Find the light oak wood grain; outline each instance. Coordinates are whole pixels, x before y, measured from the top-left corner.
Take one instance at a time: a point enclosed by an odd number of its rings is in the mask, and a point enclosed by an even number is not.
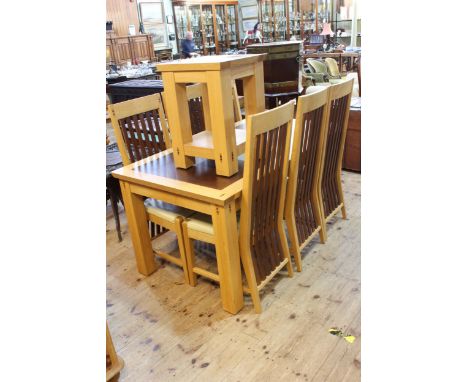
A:
[[[328,226],[330,238],[324,246],[316,238],[303,249],[303,271],[290,279],[282,271],[269,283],[261,294],[264,313],[256,315],[249,300],[242,311],[234,316],[222,310],[219,286],[201,277],[196,288],[181,283],[180,268],[165,262],[155,274],[144,278],[135,269],[132,247],[125,214],[121,212],[123,239],[121,243],[116,240],[111,209],[107,209],[107,317],[117,352],[126,362],[120,378],[121,382],[170,380],[179,381],[304,381],[360,381],[360,174],[344,172],[342,176],[347,204],[348,220],[334,218]],[[328,333],[328,328],[337,326],[357,337],[353,345]]]

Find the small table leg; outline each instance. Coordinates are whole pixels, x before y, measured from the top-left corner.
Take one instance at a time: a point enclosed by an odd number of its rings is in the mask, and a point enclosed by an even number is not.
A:
[[[132,193],[130,189],[130,184],[124,181],[120,181],[121,189],[125,206],[125,210],[127,217],[128,225],[131,236],[136,259],[138,272],[146,276],[150,275],[157,269],[157,265],[155,261],[146,217],[146,213],[144,205],[143,198]]]
[[[207,86],[209,98],[211,121],[211,125],[214,153],[214,158],[216,165],[216,171],[217,175],[230,176],[238,172],[237,150],[235,134],[234,115],[232,96],[232,89],[230,73],[226,73],[222,71],[207,72]]]
[[[244,101],[245,111],[245,115],[249,115],[254,114],[265,111],[265,102],[264,83],[264,79],[263,62],[259,62],[254,64],[255,66],[254,70],[255,72],[254,76],[247,77],[243,79]]]
[[[216,252],[222,302],[224,310],[230,313],[235,314],[242,309],[244,305],[239,248],[235,201],[231,201],[224,207],[213,207],[214,211],[212,217],[216,242]]]

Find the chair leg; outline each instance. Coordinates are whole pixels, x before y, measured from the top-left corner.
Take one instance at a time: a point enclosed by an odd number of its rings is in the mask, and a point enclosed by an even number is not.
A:
[[[301,272],[302,270],[302,265],[301,254],[299,248],[299,242],[296,225],[294,221],[294,218],[295,217],[291,216],[286,218],[286,223],[291,243],[291,251],[295,259],[296,268],[297,272]]]
[[[182,217],[178,216],[175,223],[177,240],[184,273],[184,279],[187,284],[192,285],[190,281],[189,273],[188,272],[187,255],[185,247],[185,242],[183,232],[183,228],[184,220]],[[189,269],[193,269],[192,265]],[[192,252],[193,255],[193,249]]]
[[[323,205],[320,200],[320,196],[314,194],[313,199],[313,214],[318,226],[320,226],[319,237],[320,235],[320,240],[322,244],[325,244],[327,237],[326,224],[324,215],[323,210]]]
[[[118,200],[117,196],[113,190],[109,190],[109,196],[111,204],[113,214],[115,222],[116,229],[118,236],[119,242],[123,241],[122,240],[122,237],[120,223],[120,219],[118,209]]]
[[[289,250],[287,243],[286,235],[284,229],[284,225],[283,227],[282,222],[278,223],[278,228],[280,240],[280,244],[282,247],[285,257],[288,261],[286,265],[287,266],[288,274],[289,277],[293,277],[293,273],[292,262]]]
[[[189,237],[187,225],[187,222],[184,220],[182,224],[182,231],[183,243],[185,254],[185,258],[187,271],[188,283],[194,288],[197,284],[197,275],[193,271],[194,266],[195,262],[195,258],[193,244],[193,240]]]
[[[346,220],[347,218],[344,200],[344,196],[342,188],[341,177],[341,171],[339,171],[338,174],[337,178],[338,190],[338,194],[340,203],[342,203],[342,206],[341,210],[342,214],[342,218]]]

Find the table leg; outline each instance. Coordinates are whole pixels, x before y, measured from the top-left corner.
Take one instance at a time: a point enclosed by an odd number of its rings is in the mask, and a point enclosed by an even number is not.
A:
[[[217,175],[230,176],[238,172],[237,150],[236,145],[233,106],[230,71],[211,71],[207,73],[207,84],[211,110],[211,127],[216,168]]]
[[[265,111],[264,79],[263,62],[259,62],[254,64],[254,76],[247,77],[243,79],[244,103],[245,111],[245,115],[249,115],[254,114]]]
[[[124,202],[128,225],[132,240],[137,266],[138,272],[146,276],[150,275],[157,269],[157,265],[155,261],[146,217],[146,213],[142,197],[134,194],[130,191],[130,186],[127,182],[121,181],[121,189]]]
[[[176,167],[185,169],[191,167],[194,163],[194,158],[185,155],[184,144],[192,141],[192,133],[186,89],[186,84],[180,83],[175,83],[174,74],[170,72],[163,72],[163,78],[165,93],[165,98],[166,102],[164,106],[165,108],[171,132],[172,142],[172,146],[174,154],[174,159]]]
[[[212,218],[216,243],[216,252],[222,302],[223,308],[230,313],[235,314],[242,309],[244,305],[241,272],[238,235],[236,214],[235,201],[231,201],[224,207],[217,206],[213,208]]]
[[[203,112],[204,116],[205,128],[207,131],[211,131],[211,116],[210,111],[209,98],[207,84],[203,82],[202,91],[202,96]]]

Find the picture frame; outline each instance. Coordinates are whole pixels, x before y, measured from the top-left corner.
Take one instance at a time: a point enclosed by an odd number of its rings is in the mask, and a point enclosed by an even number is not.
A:
[[[245,20],[246,19],[258,18],[258,7],[255,5],[251,5],[249,6],[245,6],[241,7],[242,18]]]
[[[164,16],[163,3],[159,1],[160,2],[145,2],[139,3],[141,19],[143,23],[164,23]]]

